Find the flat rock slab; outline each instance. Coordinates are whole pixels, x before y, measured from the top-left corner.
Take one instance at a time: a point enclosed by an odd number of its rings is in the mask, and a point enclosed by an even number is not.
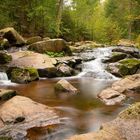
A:
[[[107,105],[114,105],[122,102],[126,99],[126,95],[124,95],[120,93],[119,92],[114,90],[110,88],[106,88],[108,89],[102,91],[99,95],[98,97]]]
[[[100,99],[107,105],[114,105],[120,103],[125,100],[128,94],[132,94],[133,92],[133,94],[138,93],[136,94],[140,93],[140,74],[136,74],[134,75],[128,76],[125,78],[117,81],[112,84],[111,88],[108,88],[104,90],[98,95],[99,99]]]
[[[4,89],[0,89],[0,101],[4,101],[9,99],[16,95],[16,91],[12,90]]]
[[[19,52],[11,53],[13,60],[10,64],[10,66],[15,67],[13,66],[18,67],[32,67],[38,69],[42,69],[54,67],[54,64],[56,64],[56,60],[52,58],[49,57],[49,56],[37,53],[36,53],[29,51],[21,51]]]
[[[76,61],[80,61],[81,63],[81,59],[77,57],[65,56],[67,57],[61,57],[51,58],[50,56],[43,54],[35,53],[31,51],[21,51],[19,52],[11,53],[11,55],[13,59],[9,66],[24,67],[32,67],[38,69],[42,69],[54,67],[54,65],[56,65],[58,63],[69,61],[70,61],[70,62],[75,60]]]
[[[16,140],[23,140],[27,134],[27,130],[34,127],[42,127],[55,124],[59,124],[60,123],[60,119],[56,113],[52,108],[46,106],[33,101],[30,99],[26,97],[18,96],[16,96],[14,97],[0,106],[0,119],[2,122],[2,123],[0,126],[0,136],[6,136],[11,137]]]
[[[103,124],[101,130],[97,131],[98,132],[89,133],[81,135],[74,136],[69,139],[70,140],[140,140],[140,114],[138,113],[140,108],[140,103],[137,103],[131,106],[123,112],[114,120],[110,122]]]

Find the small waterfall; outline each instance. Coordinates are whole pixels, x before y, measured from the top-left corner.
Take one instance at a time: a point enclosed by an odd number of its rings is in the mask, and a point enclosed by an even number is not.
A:
[[[6,73],[2,72],[0,72],[0,81],[8,81],[8,77]]]
[[[98,48],[93,51],[94,52],[87,53],[87,55],[91,55],[95,57],[95,60],[89,61],[90,62],[85,62],[82,67],[82,73],[78,76],[87,77],[92,77],[96,79],[112,79],[116,80],[117,78],[105,70],[105,65],[106,64],[102,63],[102,60],[110,56],[112,52],[112,48]]]

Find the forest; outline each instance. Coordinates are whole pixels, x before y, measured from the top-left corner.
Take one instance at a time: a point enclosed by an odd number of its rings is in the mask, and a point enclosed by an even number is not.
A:
[[[140,0],[0,0],[0,140],[140,140]]]
[[[140,24],[140,1],[138,0],[81,0],[38,0],[11,0],[13,1],[2,0],[0,3],[0,18],[1,20],[0,25],[0,29],[8,26],[12,26],[25,36],[38,35],[43,36],[56,37],[60,37],[65,39],[69,41],[94,40],[98,42],[109,43],[113,43],[117,41],[122,38],[135,40],[139,38],[140,30],[139,26]]]

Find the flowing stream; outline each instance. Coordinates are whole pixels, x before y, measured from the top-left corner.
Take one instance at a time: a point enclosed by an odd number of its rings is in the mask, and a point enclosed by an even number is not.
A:
[[[8,81],[8,77],[6,73],[2,72],[0,72],[0,81]]]
[[[92,77],[96,79],[104,79],[102,80],[106,79],[117,80],[119,79],[105,70],[105,65],[102,61],[110,56],[112,52],[112,48],[110,47],[108,48],[98,48],[94,50],[92,51],[94,52],[89,52],[81,54],[81,55],[85,55],[86,56],[87,54],[88,58],[90,55],[90,57],[94,56],[95,58],[96,59],[88,62],[85,62],[82,66],[82,73],[79,74],[79,76],[90,77]]]
[[[56,82],[63,78],[44,79],[37,81],[32,82],[28,84],[16,85],[1,85],[0,83],[0,88],[3,87],[12,89],[16,90],[19,94],[30,98],[40,103],[56,108],[62,117],[66,117],[70,119],[70,123],[68,123],[66,127],[62,128],[58,128],[55,132],[48,135],[46,128],[33,128],[28,131],[27,137],[31,140],[62,140],[75,134],[87,133],[88,132],[96,131],[100,128],[101,124],[109,121],[113,120],[122,109],[126,108],[126,104],[119,106],[120,105],[114,106],[106,106],[97,98],[97,94],[101,92],[104,89],[110,86],[117,78],[110,74],[105,70],[105,64],[102,63],[102,60],[109,56],[111,52],[111,48],[101,48],[90,52],[84,53],[80,55],[91,55],[95,57],[95,59],[89,62],[85,62],[82,66],[83,72],[76,77],[70,78],[65,78],[74,86],[79,89],[80,93],[75,96],[70,96],[65,93],[58,93],[54,90],[54,86]],[[8,80],[5,73],[0,73],[0,80]]]

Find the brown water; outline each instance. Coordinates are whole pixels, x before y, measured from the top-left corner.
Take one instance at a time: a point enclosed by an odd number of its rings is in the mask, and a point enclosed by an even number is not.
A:
[[[88,78],[82,77],[84,78],[72,78],[66,79],[81,91],[78,95],[72,96],[67,93],[56,93],[54,89],[54,84],[60,79],[50,79],[37,81],[24,85],[4,86],[7,88],[11,88],[17,90],[17,92],[21,95],[28,97],[40,103],[50,106],[55,107],[58,111],[59,109],[59,113],[62,117],[66,117],[70,118],[69,124],[68,122],[66,126],[58,126],[54,128],[56,129],[52,131],[54,135],[49,131],[53,129],[51,128],[34,128],[29,130],[28,133],[28,137],[32,140],[62,140],[66,137],[68,137],[75,134],[79,134],[98,130],[100,127],[102,123],[110,121],[116,117],[119,112],[127,106],[128,105],[116,106],[106,106],[101,103],[99,99],[97,99],[97,94],[105,88],[111,85],[113,81],[103,80],[95,80],[92,78]]]

